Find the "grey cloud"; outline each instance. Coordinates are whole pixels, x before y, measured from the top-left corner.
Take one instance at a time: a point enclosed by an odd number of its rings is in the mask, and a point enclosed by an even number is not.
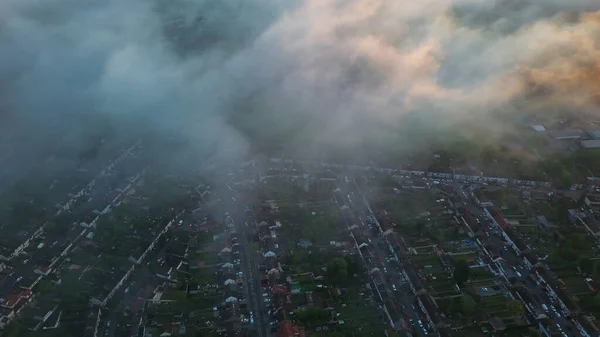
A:
[[[494,128],[482,123],[519,110],[529,114],[550,105],[569,104],[578,97],[577,110],[591,111],[598,102],[590,90],[574,84],[582,79],[593,88],[598,79],[586,73],[598,58],[598,21],[592,16],[580,16],[581,12],[598,10],[600,5],[584,1],[519,1],[446,0],[407,2],[384,0],[308,0],[303,2],[259,1],[109,1],[93,4],[70,1],[9,0],[0,4],[0,68],[3,111],[8,111],[13,122],[35,130],[70,130],[68,140],[84,137],[88,120],[105,120],[112,125],[124,125],[158,133],[174,130],[189,140],[186,151],[232,159],[245,155],[253,142],[261,141],[261,146],[283,142],[289,148],[312,156],[329,149],[349,150],[356,157],[376,152],[372,145],[392,150],[414,147],[418,142],[409,140],[416,134],[424,138],[444,127],[481,119],[479,127],[493,135]],[[32,133],[28,150],[32,151],[54,132]],[[550,88],[550,95],[533,95],[536,87]]]

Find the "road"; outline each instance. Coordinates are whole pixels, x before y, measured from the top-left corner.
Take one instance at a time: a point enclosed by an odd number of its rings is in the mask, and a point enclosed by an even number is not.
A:
[[[501,256],[509,267],[505,269],[509,277],[513,277],[523,283],[531,296],[533,303],[527,303],[544,313],[542,305],[548,308],[546,313],[549,318],[548,330],[552,333],[564,333],[568,332],[569,336],[580,336],[574,324],[567,319],[565,314],[560,312],[560,308],[557,303],[530,278],[531,271],[525,267],[521,258],[510,248],[506,247],[498,229],[493,229],[491,221],[485,219],[481,208],[471,203],[466,193],[460,188],[460,184],[452,184],[457,195],[461,196],[467,209],[480,219],[482,225],[491,235],[483,238],[484,244],[490,248],[490,253],[495,256]],[[394,267],[389,264],[388,259],[393,256],[386,247],[390,244],[387,239],[380,234],[388,228],[375,228],[377,223],[365,210],[358,205],[360,190],[352,188],[351,184],[342,185],[342,192],[343,198],[348,200],[346,204],[352,207],[353,211],[361,215],[360,219],[371,219],[366,221],[372,235],[369,244],[369,249],[380,269],[389,271]],[[404,313],[409,315],[413,321],[422,318],[418,308],[412,307],[413,301],[409,297],[401,300],[396,299],[394,308],[402,307]],[[417,271],[408,261],[399,261],[404,262],[399,269],[404,269],[415,289],[421,289],[421,281]],[[385,287],[388,294],[391,284],[387,283]],[[395,247],[406,249],[401,243]],[[364,221],[358,220],[364,228]],[[391,313],[399,309],[390,310]],[[487,257],[490,262],[492,257]]]
[[[367,238],[357,244],[367,243],[369,247],[361,249],[367,268],[371,270],[376,267],[383,273],[383,286],[379,286],[375,295],[381,294],[382,300],[389,308],[390,319],[396,323],[406,312],[413,321],[423,316],[418,307],[413,309],[414,297],[406,294],[402,296],[393,296],[393,288],[398,286],[403,280],[396,280],[388,274],[395,274],[402,270],[406,272],[411,283],[416,289],[420,289],[422,285],[416,268],[406,260],[399,260],[400,264],[390,263],[388,259],[394,256],[386,247],[389,243],[387,239],[380,234],[385,228],[376,228],[377,221],[369,218],[371,214],[367,202],[362,202],[358,186],[351,183],[352,179],[345,179],[339,186],[341,191],[336,196],[337,203],[351,208],[350,217],[347,221],[349,225],[360,225],[359,231],[363,231],[368,234]],[[482,209],[470,200],[469,192],[460,188],[466,183],[439,180],[435,182],[430,178],[410,177],[410,180],[422,180],[430,183],[429,188],[440,186],[452,187],[469,211],[481,219],[482,223],[491,235],[483,238],[484,244],[489,247],[493,256],[501,256],[505,261],[505,270],[510,277],[514,277],[524,284],[528,294],[531,294],[531,306],[543,312],[542,305],[548,307],[549,324],[547,325],[550,332],[568,333],[569,336],[580,336],[573,323],[566,319],[564,314],[558,311],[559,307],[530,277],[531,271],[524,266],[521,258],[509,248],[505,249],[503,241],[497,229],[488,229],[490,223],[482,217]],[[506,187],[512,190],[533,191],[546,193],[553,192],[575,197],[580,195],[581,191],[560,190],[551,188],[542,188],[514,187]],[[401,242],[395,245],[398,254],[406,248]],[[488,256],[485,260],[491,262],[492,257]],[[483,188],[486,184],[476,183]],[[557,311],[553,311],[553,306]]]
[[[526,304],[532,307],[537,312],[548,316],[550,324],[546,325],[550,333],[568,333],[568,336],[576,337],[581,335],[574,325],[560,309],[560,307],[554,300],[550,298],[542,285],[536,281],[535,271],[528,269],[523,262],[522,258],[506,243],[502,236],[501,229],[496,227],[493,222],[485,217],[483,210],[479,207],[471,203],[462,187],[457,184],[451,184],[455,191],[462,199],[468,211],[479,220],[478,226],[486,231],[486,235],[479,238],[491,256],[487,256],[487,259],[490,263],[493,258],[500,257],[504,260],[504,270],[507,278],[520,281],[524,286],[526,291],[523,295]],[[527,313],[528,318],[534,323],[538,318],[531,314]],[[546,306],[549,310],[544,310],[542,306]],[[477,227],[470,230],[477,231]],[[522,294],[517,291],[513,293]]]
[[[250,228],[254,227],[254,223],[252,219],[246,219],[245,212],[245,206],[238,201],[236,193],[228,187],[223,199],[227,209],[229,210],[230,215],[238,234],[237,237],[239,244],[241,270],[243,274],[244,284],[244,290],[249,310],[253,315],[256,336],[265,337],[269,336],[268,323],[269,319],[264,305],[262,301],[262,290],[260,276],[256,256],[256,252],[250,250],[250,246],[248,242],[248,237],[252,235]],[[253,222],[247,228],[246,223],[249,220]]]
[[[348,225],[358,225],[357,233],[361,232],[359,237],[365,237],[365,242],[357,242],[357,246],[366,243],[366,247],[361,248],[361,252],[368,270],[371,271],[375,268],[380,269],[370,274],[375,281],[371,283],[381,283],[377,288],[375,298],[384,303],[390,318],[393,322],[396,329],[402,329],[401,319],[414,326],[424,335],[424,328],[418,327],[419,322],[425,323],[424,315],[415,303],[415,296],[406,285],[410,282],[417,290],[422,287],[420,279],[415,269],[405,260],[401,259],[393,249],[391,244],[383,234],[386,228],[380,228],[366,201],[358,188],[351,179],[345,177],[342,182],[338,185],[340,190],[335,196],[336,202],[340,205],[347,205],[350,211],[346,213]],[[409,280],[405,279],[403,271],[408,274]]]

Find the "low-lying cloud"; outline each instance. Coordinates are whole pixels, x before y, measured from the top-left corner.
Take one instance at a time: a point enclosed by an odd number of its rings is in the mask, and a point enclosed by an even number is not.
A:
[[[185,150],[226,159],[241,158],[250,151],[281,147],[306,155],[317,155],[330,150],[352,150],[357,158],[372,152],[419,146],[417,139],[443,128],[469,123],[470,129],[459,132],[492,136],[510,132],[510,121],[517,114],[567,113],[573,116],[597,116],[600,99],[600,3],[583,0],[428,0],[408,3],[388,0],[220,1],[188,0],[172,1],[110,0],[101,2],[14,0],[0,2],[0,112],[6,134],[13,134],[22,128],[27,131],[27,144],[20,138],[5,137],[4,141],[26,153],[35,153],[56,138],[77,142],[93,130],[100,119],[117,130],[113,135],[151,131],[160,136],[172,131],[190,140]]]

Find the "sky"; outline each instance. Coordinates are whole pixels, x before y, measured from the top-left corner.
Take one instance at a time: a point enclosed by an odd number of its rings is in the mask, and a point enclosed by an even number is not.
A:
[[[514,132],[513,120],[516,115],[554,116],[564,114],[582,119],[597,118],[600,99],[600,2],[591,0],[428,0],[417,1],[367,0],[228,0],[216,1],[194,0],[107,0],[99,2],[64,0],[5,0],[0,5],[0,148],[4,153],[4,171],[11,167],[25,168],[34,165],[58,147],[69,147],[66,157],[101,136],[114,141],[149,133],[159,138],[175,133],[187,141],[181,153],[194,153],[198,162],[205,158],[239,161],[251,152],[282,145],[293,153],[315,157],[332,150],[359,158],[367,153],[419,149],[420,141],[442,129],[488,141]]]

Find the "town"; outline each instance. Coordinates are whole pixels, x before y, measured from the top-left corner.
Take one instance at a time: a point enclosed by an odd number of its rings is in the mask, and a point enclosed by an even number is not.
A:
[[[65,189],[64,201],[48,207],[56,212],[2,225],[0,299],[2,336],[329,336],[598,336],[600,331],[594,320],[600,309],[597,285],[600,248],[599,198],[594,177],[560,190],[551,182],[411,169],[397,169],[273,158],[250,161],[212,177],[180,178],[158,172],[143,159],[152,153],[141,140],[125,145],[118,156],[88,180],[74,176],[63,182],[51,182],[54,197]],[[29,203],[17,202],[15,207],[27,209]]]
[[[0,0],[0,337],[600,337],[600,13],[600,0],[393,1],[389,0],[212,1],[200,0],[56,1]]]

